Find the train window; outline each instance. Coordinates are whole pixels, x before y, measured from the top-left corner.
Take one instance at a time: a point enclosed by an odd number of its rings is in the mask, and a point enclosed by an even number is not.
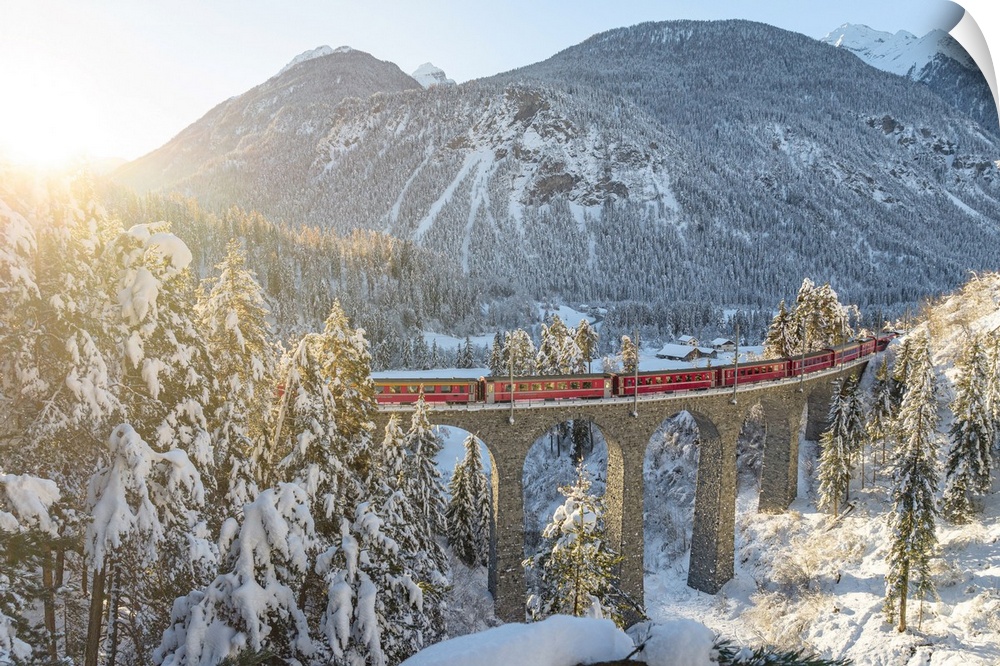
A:
[[[571,381],[569,385],[571,390],[578,390],[580,387],[580,382],[576,381]]]
[[[394,394],[398,394],[400,391],[400,387],[398,386],[392,386],[388,387],[390,392]]]
[[[415,385],[409,385],[406,387],[408,393],[418,393],[419,391],[419,386]]]
[[[540,383],[532,383],[531,386],[531,390],[534,391],[538,391],[542,390],[542,384]]]
[[[585,389],[589,389],[593,388],[593,382],[589,381],[586,381],[582,382],[582,388]]]
[[[559,390],[566,390],[567,388],[567,382],[557,382],[556,385],[556,389]]]

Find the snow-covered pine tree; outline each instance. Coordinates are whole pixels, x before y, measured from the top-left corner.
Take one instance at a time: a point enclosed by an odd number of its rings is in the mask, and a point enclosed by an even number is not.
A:
[[[466,336],[464,343],[459,345],[458,362],[457,367],[465,369],[472,368],[475,362],[473,346],[470,337]]]
[[[946,462],[945,487],[942,499],[942,513],[950,520],[957,523],[967,522],[972,511],[970,496],[987,493],[991,484],[991,448],[994,438],[992,417],[989,407],[988,387],[990,372],[990,360],[982,336],[975,336],[969,343],[958,364],[959,375],[956,383],[954,400],[952,404],[954,419],[950,432],[951,445]]]
[[[846,424],[850,449],[852,457],[852,466],[860,466],[861,478],[861,487],[864,488],[865,480],[865,444],[867,440],[865,425],[866,421],[866,407],[864,397],[859,389],[859,382],[858,377],[851,375],[844,380],[843,389],[845,393],[846,407]]]
[[[502,376],[509,372],[504,351],[503,338],[498,330],[495,335],[493,343],[491,347],[488,365],[490,369],[490,375],[494,377]]]
[[[193,519],[205,499],[200,473],[182,449],[174,449],[161,453],[153,450],[129,423],[115,427],[108,440],[108,462],[96,471],[89,484],[87,505],[93,520],[86,529],[84,550],[88,568],[94,573],[86,664],[96,664],[105,598],[110,607],[109,651],[123,650],[133,663],[151,663],[151,654],[167,624],[161,608],[171,600],[166,596],[170,590],[186,585],[192,590],[216,565],[216,555],[205,538],[203,527]]]
[[[469,567],[486,565],[488,560],[489,534],[489,512],[486,479],[483,470],[478,442],[471,433],[464,441],[465,457],[456,465],[449,485],[450,497],[446,511],[449,543],[458,557]]]
[[[622,557],[609,548],[605,531],[602,501],[590,493],[590,479],[582,463],[578,468],[577,480],[573,485],[560,488],[560,492],[567,498],[564,504],[557,508],[550,522],[543,531],[544,544],[537,554],[523,563],[526,568],[540,568],[540,593],[529,598],[529,610],[536,620],[554,614],[609,617],[621,626],[626,608],[617,590],[615,571]]]
[[[408,474],[410,462],[406,447],[406,438],[399,425],[398,417],[394,414],[390,418],[376,461],[380,470],[376,484],[371,487],[371,495],[379,504],[379,513],[384,519],[384,533],[399,546],[399,557],[404,561],[411,578],[420,586],[423,593],[423,615],[411,618],[411,627],[416,630],[428,641],[443,634],[445,627],[443,601],[448,579],[447,561],[445,552],[432,531],[428,530],[419,506],[410,498],[417,495],[412,476]]]
[[[929,563],[936,544],[935,524],[936,510],[934,497],[937,487],[936,467],[937,446],[936,442],[937,406],[934,388],[934,371],[930,355],[928,336],[924,333],[915,333],[908,358],[905,394],[900,409],[898,430],[899,452],[893,472],[894,482],[892,493],[893,508],[889,516],[891,543],[889,548],[884,611],[889,622],[897,621],[897,630],[903,632],[906,628],[906,604],[912,580],[916,580],[916,593],[921,600],[934,590]]]
[[[536,363],[539,374],[554,375],[563,375],[581,372],[585,367],[582,352],[568,329],[558,315],[553,315],[550,326],[543,325],[541,331],[541,340],[538,350]]]
[[[505,334],[504,355],[506,363],[513,365],[513,375],[518,376],[528,376],[536,374],[537,369],[536,362],[536,353],[533,342],[527,332],[522,329],[516,329]],[[504,376],[510,372],[510,367],[505,368]]]
[[[47,591],[42,606],[48,636],[56,635],[55,604],[84,605],[75,577],[86,575],[71,543],[79,540],[83,524],[87,474],[100,454],[101,444],[120,405],[115,390],[117,375],[113,307],[108,288],[109,280],[99,255],[113,227],[83,183],[45,184],[31,201],[18,202],[27,218],[0,201],[0,401],[5,407],[0,439],[4,440],[3,464],[12,471],[47,476],[60,488],[65,519],[59,522],[60,534],[45,538],[51,550],[39,559]],[[77,640],[82,627],[65,627],[68,641]],[[48,657],[52,662],[64,656],[48,649]]]
[[[597,332],[590,324],[588,320],[586,318],[581,319],[574,333],[574,339],[581,353],[581,357],[586,367],[578,369],[577,372],[592,372],[591,364],[593,359],[597,353],[599,341],[599,337]]]
[[[635,372],[638,362],[638,353],[635,345],[629,336],[623,335],[621,339],[621,347],[620,354],[622,370],[625,373],[631,373]]]
[[[291,451],[280,464],[287,478],[304,489],[316,528],[317,559],[311,563],[300,591],[300,605],[316,635],[322,637],[322,657],[335,664],[380,663],[414,652],[439,633],[434,620],[436,609],[423,610],[424,593],[415,581],[419,580],[390,531],[400,522],[392,520],[386,530],[382,511],[396,512],[400,505],[377,506],[367,495],[386,484],[379,458],[371,450],[371,415],[376,408],[373,387],[366,361],[367,345],[361,331],[351,330],[337,307],[321,334],[307,334],[282,363],[285,393],[279,405],[275,441],[281,449]],[[411,522],[411,527],[431,536],[431,530]]]
[[[239,241],[234,239],[228,244],[225,258],[217,267],[218,277],[204,282],[198,293],[199,299],[196,311],[215,370],[218,389],[214,397],[210,421],[215,455],[220,481],[219,495],[222,499],[215,512],[229,516],[242,516],[242,506],[256,498],[259,488],[269,484],[271,472],[263,457],[267,448],[267,435],[271,430],[271,402],[274,394],[276,354],[263,291],[246,265],[246,257]]]
[[[442,447],[441,440],[433,430],[428,418],[429,407],[421,394],[416,402],[409,429],[406,434],[406,445],[410,455],[409,480],[407,493],[417,508],[429,533],[443,536],[447,534],[445,490],[441,481],[441,475],[436,465],[436,458]]]
[[[34,205],[31,222],[0,202],[0,277],[3,285],[0,310],[0,393],[8,398],[5,409],[10,430],[19,445],[10,447],[6,463],[23,472],[44,473],[59,485],[68,507],[81,509],[85,490],[86,476],[75,471],[91,468],[111,418],[120,405],[113,391],[115,367],[110,321],[112,307],[98,255],[110,224],[92,198],[79,201],[67,190],[55,188]]]
[[[293,658],[307,663],[316,653],[316,647],[310,634],[306,616],[298,604],[298,595],[313,560],[314,528],[307,495],[299,485],[280,483],[275,487],[265,490],[241,508],[241,524],[231,517],[223,526],[220,546],[223,571],[207,587],[177,599],[173,606],[170,624],[155,655],[155,662],[164,666],[213,666],[226,659],[234,660],[267,651],[286,660]]]
[[[911,357],[912,341],[910,336],[905,336],[897,347],[891,374],[891,394],[894,407],[893,414],[898,416],[904,395],[907,389],[906,384],[907,378],[909,374],[909,365]]]
[[[822,451],[819,462],[818,476],[820,481],[818,505],[822,508],[829,508],[834,516],[838,516],[840,507],[847,504],[852,468],[852,442],[849,421],[849,409],[848,382],[840,379],[834,387],[829,414],[829,427],[821,434],[820,441]]]
[[[878,460],[877,469],[881,469],[886,463],[887,446],[894,440],[892,435],[894,426],[894,412],[891,393],[891,378],[889,374],[888,361],[887,357],[883,356],[875,375],[874,381],[871,388],[870,403],[866,425],[866,435],[873,452],[873,465]]]
[[[792,316],[787,310],[783,298],[779,304],[778,312],[771,321],[764,343],[764,358],[781,358],[788,357],[800,352],[799,330],[796,326]]]
[[[837,294],[828,283],[818,287],[808,278],[804,278],[796,297],[796,302],[791,314],[792,328],[799,337],[803,336],[807,352],[840,344],[850,338],[851,333],[847,309],[839,301]],[[801,341],[798,347],[801,351]]]
[[[0,664],[53,663],[58,660],[58,646],[52,597],[56,593],[52,581],[47,580],[51,575],[51,554],[63,531],[58,517],[59,489],[53,481],[29,475],[6,474],[0,467]],[[42,618],[38,617],[37,608],[44,608]]]
[[[319,556],[315,570],[324,577],[327,602],[322,614],[320,633],[330,663],[341,666],[398,664],[431,642],[441,639],[443,622],[437,628],[428,617],[441,609],[426,608],[424,591],[402,561],[400,545],[388,534],[383,520],[368,502],[356,506],[353,520],[342,519],[339,535],[334,544]]]

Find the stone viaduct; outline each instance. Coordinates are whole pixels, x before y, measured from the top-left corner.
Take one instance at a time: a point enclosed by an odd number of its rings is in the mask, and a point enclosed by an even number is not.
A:
[[[493,594],[497,615],[505,621],[523,622],[527,579],[521,564],[524,557],[523,465],[531,446],[555,425],[571,420],[592,421],[607,441],[608,461],[605,507],[606,526],[611,542],[623,556],[619,581],[623,592],[643,604],[644,546],[643,504],[644,488],[643,467],[647,446],[664,421],[685,410],[695,419],[699,430],[699,456],[688,586],[714,595],[734,574],[737,441],[750,409],[759,403],[764,411],[766,432],[758,511],[774,513],[783,512],[797,495],[799,433],[804,426],[807,439],[817,439],[825,426],[834,378],[863,372],[867,359],[840,368],[795,379],[749,385],[739,389],[735,404],[732,388],[640,398],[636,406],[632,398],[516,404],[512,418],[509,404],[434,407],[429,416],[433,424],[460,428],[478,436],[489,450],[492,466],[493,507],[489,568],[489,590]],[[391,413],[411,410],[395,407],[379,411],[377,426],[383,429]]]

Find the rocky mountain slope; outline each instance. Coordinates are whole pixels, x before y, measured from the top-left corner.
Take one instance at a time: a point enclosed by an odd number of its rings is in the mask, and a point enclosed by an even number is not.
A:
[[[354,51],[310,59],[212,111],[164,147],[119,171],[120,180],[142,189],[177,189],[219,208],[235,202],[279,218],[343,230],[358,227],[387,231],[458,259],[472,281],[481,281],[487,300],[531,296],[594,302],[686,300],[768,306],[794,292],[804,274],[833,282],[845,299],[875,306],[903,303],[957,284],[968,269],[999,268],[1000,212],[1000,142],[980,125],[915,82],[873,69],[846,51],[763,24],[729,21],[651,23],[603,33],[535,65],[460,86],[423,89],[395,67]]]
[[[1000,136],[996,106],[987,82],[980,72],[974,60],[954,38],[942,30],[934,30],[921,37],[902,30],[895,33],[877,31],[863,25],[844,24],[824,37],[821,41],[854,53],[865,62],[881,70],[897,74],[925,84],[938,95],[979,122],[988,131]]]

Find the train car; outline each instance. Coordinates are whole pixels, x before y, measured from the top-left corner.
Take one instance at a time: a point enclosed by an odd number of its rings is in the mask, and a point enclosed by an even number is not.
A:
[[[708,368],[691,368],[683,369],[639,372],[637,377],[633,374],[622,374],[614,375],[614,396],[636,396],[636,381],[638,378],[638,391],[639,395],[651,394],[687,390],[704,389],[711,388],[715,382],[715,374],[713,370]]]
[[[831,350],[834,353],[833,364],[836,365],[853,361],[861,356],[861,343],[858,341],[852,341],[844,344],[832,347]]]
[[[804,358],[800,356],[793,357],[788,360],[791,376],[798,376],[804,373],[807,374],[831,368],[834,366],[833,360],[834,352],[829,349],[825,349],[805,354]]]
[[[884,351],[888,347],[891,342],[898,334],[895,332],[888,332],[880,335],[876,340],[876,351],[879,352]]]
[[[486,403],[490,404],[516,401],[608,398],[612,396],[613,379],[611,375],[597,374],[576,374],[578,375],[515,377],[512,392],[510,379],[503,377],[491,377],[484,380],[483,398]]]
[[[459,404],[481,401],[480,382],[469,378],[423,378],[419,379],[393,378],[379,378],[374,380],[377,400],[379,404],[401,404],[416,403],[422,391],[426,403],[436,403]]]
[[[860,355],[863,357],[875,353],[877,342],[876,338],[872,337],[864,338],[859,340],[860,344]]]
[[[718,374],[717,381],[717,386],[733,386],[734,381],[739,385],[750,383],[783,379],[790,376],[791,370],[787,359],[772,359],[770,360],[756,361],[738,364],[737,366],[722,366],[716,369]]]

